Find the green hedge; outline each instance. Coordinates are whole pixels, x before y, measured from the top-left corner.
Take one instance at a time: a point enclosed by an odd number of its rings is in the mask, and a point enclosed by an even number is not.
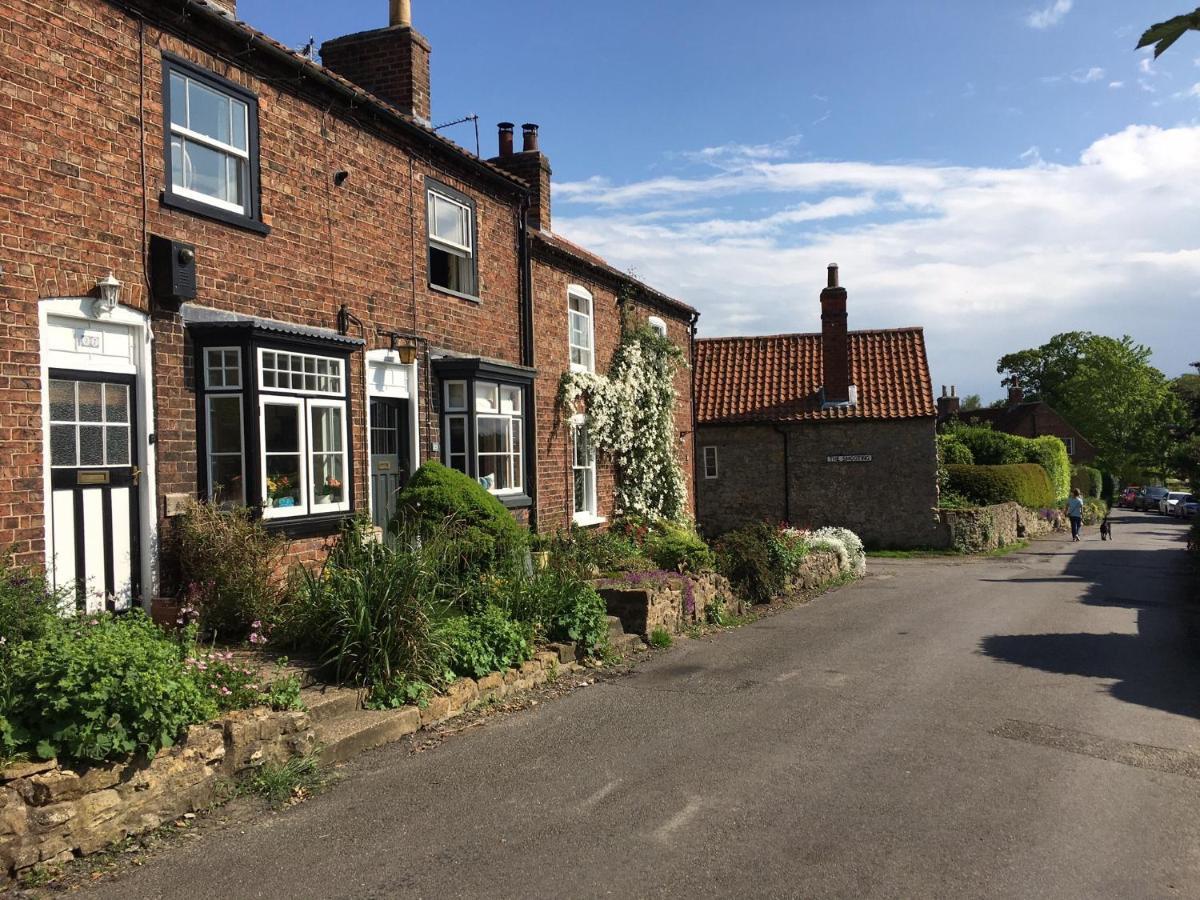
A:
[[[1014,501],[1024,506],[1037,509],[1054,507],[1057,499],[1046,470],[1041,465],[1030,463],[1006,465],[952,465],[947,468],[950,489],[980,505]]]
[[[1083,497],[1088,498],[1099,498],[1103,496],[1103,475],[1099,469],[1084,465],[1075,465],[1072,470],[1071,486],[1080,490]]]
[[[971,465],[977,462],[969,446],[961,440],[955,433],[938,435],[937,439],[941,462],[945,465]]]
[[[1071,490],[1071,463],[1064,444],[1058,437],[1046,436],[1031,439],[993,430],[989,425],[949,425],[942,438],[952,438],[970,451],[976,465],[1008,465],[1034,462],[1046,470],[1055,500],[1065,500]],[[954,460],[946,459],[948,465]]]

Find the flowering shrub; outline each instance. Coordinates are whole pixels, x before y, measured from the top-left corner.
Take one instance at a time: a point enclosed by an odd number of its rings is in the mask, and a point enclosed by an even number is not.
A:
[[[745,598],[754,603],[768,603],[784,591],[790,578],[796,575],[811,550],[827,550],[836,554],[841,572],[858,576],[865,574],[865,551],[861,539],[847,528],[827,527],[811,532],[786,526],[773,526],[767,523],[760,523],[727,533],[716,543],[719,570]]]
[[[864,545],[859,537],[848,529],[837,527],[825,527],[811,533],[808,539],[809,546],[815,549],[824,546],[837,553],[842,571],[860,577],[866,573],[866,558]]]
[[[646,326],[625,330],[609,374],[582,372],[565,374],[559,396],[569,415],[574,414],[581,399],[587,403],[589,433],[597,450],[611,458],[617,469],[616,505],[618,514],[633,514],[653,519],[684,520],[687,515],[687,488],[678,459],[675,414],[678,397],[673,380],[684,358],[678,347]]]

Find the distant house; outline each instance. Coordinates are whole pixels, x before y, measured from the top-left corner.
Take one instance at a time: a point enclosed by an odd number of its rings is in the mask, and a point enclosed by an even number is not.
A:
[[[697,504],[699,525],[711,535],[758,521],[789,522],[802,526],[840,525],[853,529],[871,544],[899,547],[927,546],[934,541],[934,509],[937,505],[935,426],[936,414],[922,328],[847,332],[846,290],[838,285],[837,266],[830,266],[828,285],[821,293],[822,333],[697,340],[695,354]]]
[[[1051,435],[1063,440],[1072,463],[1092,464],[1096,457],[1095,447],[1069,422],[1046,402],[1039,400],[1025,400],[1021,386],[1010,386],[1005,406],[962,411],[959,398],[953,387],[948,394],[943,386],[942,395],[937,402],[939,427],[954,418],[969,424],[986,424],[998,431],[1029,438]]]

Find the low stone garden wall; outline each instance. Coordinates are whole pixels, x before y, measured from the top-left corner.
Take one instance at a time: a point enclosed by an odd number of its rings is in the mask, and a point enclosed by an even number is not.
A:
[[[254,709],[233,712],[214,722],[191,726],[179,744],[159,752],[152,760],[142,757],[126,762],[101,764],[88,768],[63,767],[52,761],[12,766],[0,772],[0,882],[17,871],[42,863],[56,863],[96,852],[128,835],[142,833],[215,801],[221,784],[269,761],[276,762],[312,751],[314,740],[307,712]]]
[[[938,539],[934,546],[940,549],[952,549],[967,553],[983,552],[997,549],[1030,538],[1060,530],[1063,526],[1061,514],[1048,519],[1039,511],[1026,508],[1013,501],[989,506],[961,509],[938,509]]]
[[[742,615],[748,605],[737,596],[726,578],[718,574],[688,575],[657,571],[653,572],[634,572],[596,582],[597,589],[607,605],[609,614],[620,618],[625,631],[646,637],[660,629],[674,635],[706,620],[706,611],[715,600],[722,600],[729,615]],[[813,551],[805,558],[796,574],[790,578],[782,596],[786,599],[819,588],[840,578],[842,574],[836,554],[824,551]]]

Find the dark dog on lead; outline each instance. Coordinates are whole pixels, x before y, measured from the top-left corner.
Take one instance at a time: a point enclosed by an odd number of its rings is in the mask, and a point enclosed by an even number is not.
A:
[[[1112,540],[1112,533],[1111,526],[1108,514],[1106,514],[1101,524],[1100,529],[1101,541],[1107,541]]]

